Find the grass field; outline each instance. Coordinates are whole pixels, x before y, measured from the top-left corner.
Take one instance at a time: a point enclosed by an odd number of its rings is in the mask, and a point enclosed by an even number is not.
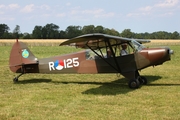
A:
[[[62,74],[27,74],[20,77],[19,82],[20,83],[14,84],[12,80],[17,74],[12,73],[8,68],[8,63],[9,55],[12,43],[0,43],[0,116],[0,120],[132,120],[130,119],[137,120],[141,119],[154,120],[158,119],[161,120],[180,120],[180,71],[180,41],[165,41],[153,41],[145,45],[149,47],[156,46],[163,46],[170,45],[168,46],[176,52],[172,57],[172,60],[154,68],[150,67],[141,71],[140,74],[145,76],[149,80],[147,85],[135,90],[129,89],[127,84],[127,80],[122,76],[114,74]],[[59,41],[54,44],[47,42],[46,43],[36,44],[39,42],[28,43],[31,50],[37,58],[41,58],[76,51],[77,49],[67,46],[59,47]]]

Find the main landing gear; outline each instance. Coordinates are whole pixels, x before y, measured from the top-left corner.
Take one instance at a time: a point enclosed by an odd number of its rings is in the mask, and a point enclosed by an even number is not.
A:
[[[146,85],[147,83],[147,79],[143,76],[138,76],[137,79],[131,79],[128,84],[130,88],[135,89],[140,87],[140,85]]]

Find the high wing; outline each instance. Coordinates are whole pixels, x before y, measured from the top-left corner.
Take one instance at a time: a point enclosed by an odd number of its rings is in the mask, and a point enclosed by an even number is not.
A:
[[[82,48],[87,48],[87,46],[95,49],[98,47],[98,48],[101,47],[101,48],[109,46],[108,44],[111,44],[109,45],[113,46],[124,43],[129,42],[133,40],[135,40],[139,42],[140,43],[146,43],[150,42],[150,40],[138,39],[134,39],[126,38],[115,36],[104,34],[98,33],[94,33],[92,34],[87,34],[73,38],[61,43],[60,46],[63,45],[70,45]],[[105,42],[107,41],[111,42],[109,43]]]

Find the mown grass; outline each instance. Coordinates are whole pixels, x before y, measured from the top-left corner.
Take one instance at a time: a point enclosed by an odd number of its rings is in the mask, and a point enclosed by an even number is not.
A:
[[[133,119],[167,119],[176,120],[180,119],[180,102],[179,98],[180,94],[180,73],[179,75],[180,67],[179,65],[180,61],[180,45],[171,45],[170,48],[174,50],[175,54],[172,56],[172,60],[154,68],[150,67],[141,71],[140,74],[146,76],[149,81],[147,85],[135,90],[129,89],[127,84],[127,80],[121,76],[114,74],[63,74],[26,74],[19,78],[19,83],[15,84],[11,80],[17,75],[9,71],[8,66],[9,53],[11,48],[10,46],[0,46],[0,119],[5,120],[48,120],[100,120],[117,120],[121,119],[126,120]],[[58,45],[53,47],[49,46],[30,46],[30,48],[35,55],[39,58],[41,58],[80,50],[67,46],[59,47]],[[145,44],[151,47],[155,45],[159,47],[159,44]],[[164,47],[163,43],[160,44]]]

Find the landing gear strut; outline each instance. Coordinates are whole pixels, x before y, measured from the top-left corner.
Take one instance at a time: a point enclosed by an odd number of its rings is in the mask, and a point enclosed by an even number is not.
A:
[[[139,76],[139,82],[143,85],[147,85],[147,79],[143,76]]]
[[[144,76],[140,76],[139,72],[137,70],[135,73],[135,78],[130,80],[128,84],[129,86],[129,88],[136,89],[140,87],[140,85],[146,85],[147,84],[147,80]]]
[[[19,82],[18,81],[18,78],[24,74],[25,73],[21,73],[21,74],[14,78],[13,81],[15,83]]]

